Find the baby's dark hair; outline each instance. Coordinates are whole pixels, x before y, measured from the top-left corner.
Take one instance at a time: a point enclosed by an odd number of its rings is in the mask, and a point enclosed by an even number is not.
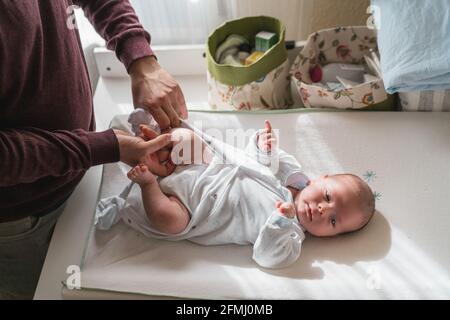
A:
[[[364,216],[364,219],[360,226],[353,231],[359,230],[365,227],[370,220],[373,216],[375,212],[375,198],[373,192],[367,183],[357,175],[348,173],[344,173],[342,174],[336,174],[332,176],[337,177],[349,177],[356,183],[359,188],[358,192],[359,202],[361,205],[361,211]]]

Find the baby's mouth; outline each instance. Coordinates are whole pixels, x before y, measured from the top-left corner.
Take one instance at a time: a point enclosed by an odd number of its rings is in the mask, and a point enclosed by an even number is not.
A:
[[[305,201],[306,207],[306,208],[305,212],[308,219],[312,222],[312,215],[311,210],[308,203],[306,202]]]

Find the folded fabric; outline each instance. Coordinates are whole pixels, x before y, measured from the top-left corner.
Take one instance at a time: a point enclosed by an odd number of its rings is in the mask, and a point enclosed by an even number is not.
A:
[[[372,0],[375,21],[378,31],[378,43],[381,59],[381,65],[385,88],[388,93],[422,90],[444,90],[450,88],[450,0],[435,0],[431,1],[415,0]]]
[[[230,53],[229,50],[231,49],[236,51],[231,53],[235,54],[239,51],[239,46],[240,46],[244,44],[248,44],[248,40],[242,36],[235,34],[231,34],[219,45],[216,51],[215,58],[216,62],[220,63],[220,61],[224,59],[224,57]]]

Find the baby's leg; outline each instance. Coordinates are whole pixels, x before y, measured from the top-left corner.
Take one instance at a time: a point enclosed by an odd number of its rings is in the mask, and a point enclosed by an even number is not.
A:
[[[169,197],[162,192],[156,178],[148,169],[145,165],[138,165],[128,172],[128,177],[133,181],[139,184],[141,188],[143,204],[147,215],[153,228],[161,232],[169,234],[176,234],[182,232],[187,226],[190,220],[190,217],[188,211],[180,201],[175,196],[169,196]]]
[[[171,156],[172,162],[177,165],[200,164],[208,164],[212,161],[213,154],[199,136],[197,135],[191,130],[183,128],[176,128],[171,130],[172,139],[174,140]]]

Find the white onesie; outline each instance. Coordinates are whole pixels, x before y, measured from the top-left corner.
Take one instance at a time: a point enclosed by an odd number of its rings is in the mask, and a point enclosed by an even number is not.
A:
[[[203,135],[203,139],[215,149],[215,155],[209,165],[204,164],[180,166],[169,176],[159,180],[161,189],[165,194],[175,196],[182,202],[189,212],[191,219],[185,230],[178,234],[165,234],[154,229],[148,219],[143,205],[140,187],[136,184],[132,184],[118,197],[111,197],[100,201],[96,214],[96,228],[107,229],[121,218],[125,223],[149,237],[176,241],[185,239],[203,245],[234,244],[253,244],[253,258],[259,265],[269,268],[276,268],[288,266],[297,260],[300,254],[301,244],[305,237],[303,230],[296,218],[289,219],[276,212],[275,208],[276,201],[293,202],[292,194],[286,186],[292,186],[299,189],[305,188],[308,179],[301,171],[301,167],[294,157],[281,150],[277,150],[267,154],[259,150],[256,143],[256,134],[254,134],[245,151],[238,149],[212,138]],[[279,157],[278,168],[273,169],[267,166],[274,157]],[[223,155],[228,160],[224,163]]]

